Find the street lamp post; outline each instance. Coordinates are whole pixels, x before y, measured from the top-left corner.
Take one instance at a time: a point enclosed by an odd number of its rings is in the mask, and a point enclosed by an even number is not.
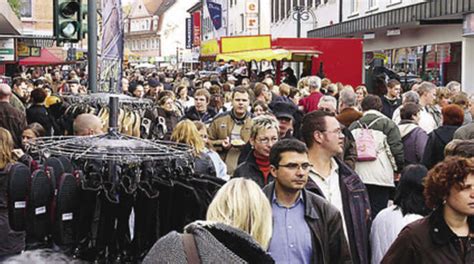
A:
[[[297,26],[297,38],[301,38],[301,22],[309,20],[310,14],[313,15],[311,11],[307,7],[299,5],[298,5],[294,7],[292,17],[296,22]],[[297,62],[297,67],[296,72],[298,79],[301,74],[301,71],[300,66],[301,68],[300,62]]]

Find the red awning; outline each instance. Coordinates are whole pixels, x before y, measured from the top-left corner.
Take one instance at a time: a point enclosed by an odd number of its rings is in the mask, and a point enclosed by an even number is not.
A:
[[[41,48],[41,56],[37,57],[32,57],[20,58],[19,63],[21,65],[31,66],[46,65],[53,65],[69,63],[60,59],[55,56],[45,48]]]

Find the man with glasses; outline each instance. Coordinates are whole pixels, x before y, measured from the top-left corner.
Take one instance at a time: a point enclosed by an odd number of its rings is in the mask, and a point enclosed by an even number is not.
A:
[[[364,185],[357,174],[348,166],[337,157],[343,152],[344,136],[340,124],[333,113],[320,110],[317,110],[306,115],[303,120],[302,132],[302,136],[309,149],[308,154],[310,162],[313,166],[309,172],[309,177],[307,189],[323,197],[338,209],[341,214],[344,225],[344,232],[349,242],[353,263],[369,263],[368,239],[370,227],[370,206],[368,194]]]
[[[278,142],[272,147],[270,156],[271,172],[275,180],[264,188],[264,192],[269,199],[272,207],[273,221],[273,232],[268,251],[277,263],[351,263],[351,258],[342,226],[341,216],[337,209],[324,199],[304,189],[308,179],[308,174],[311,167],[308,157],[308,150],[303,142],[293,139],[286,139]]]
[[[261,188],[262,188],[274,179],[269,175],[270,171],[270,162],[269,157],[271,148],[279,139],[279,129],[277,120],[271,116],[263,115],[253,119],[253,124],[251,128],[250,140],[249,141],[252,147],[252,149],[247,156],[245,161],[238,166],[234,173],[234,177],[242,177],[254,180]]]

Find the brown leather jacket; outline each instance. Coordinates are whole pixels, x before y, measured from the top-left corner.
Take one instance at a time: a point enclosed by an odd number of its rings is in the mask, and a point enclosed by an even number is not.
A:
[[[428,216],[415,222],[410,224],[403,229],[382,260],[382,264],[396,263],[443,264],[448,263],[453,264],[464,263],[468,264],[474,263],[474,217],[468,217],[470,231],[470,235],[464,240],[460,238],[449,228],[444,219],[442,207],[441,207]]]

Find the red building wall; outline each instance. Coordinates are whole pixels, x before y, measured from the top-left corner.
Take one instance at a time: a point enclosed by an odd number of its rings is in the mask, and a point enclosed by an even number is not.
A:
[[[319,72],[320,62],[323,62],[323,68],[326,78],[329,78],[333,82],[342,82],[344,85],[349,84],[355,87],[358,85],[362,84],[363,66],[363,43],[362,39],[330,39],[308,38],[278,38],[272,41],[273,48],[280,48],[298,50],[318,50],[324,53],[312,61],[312,74],[315,74]]]

